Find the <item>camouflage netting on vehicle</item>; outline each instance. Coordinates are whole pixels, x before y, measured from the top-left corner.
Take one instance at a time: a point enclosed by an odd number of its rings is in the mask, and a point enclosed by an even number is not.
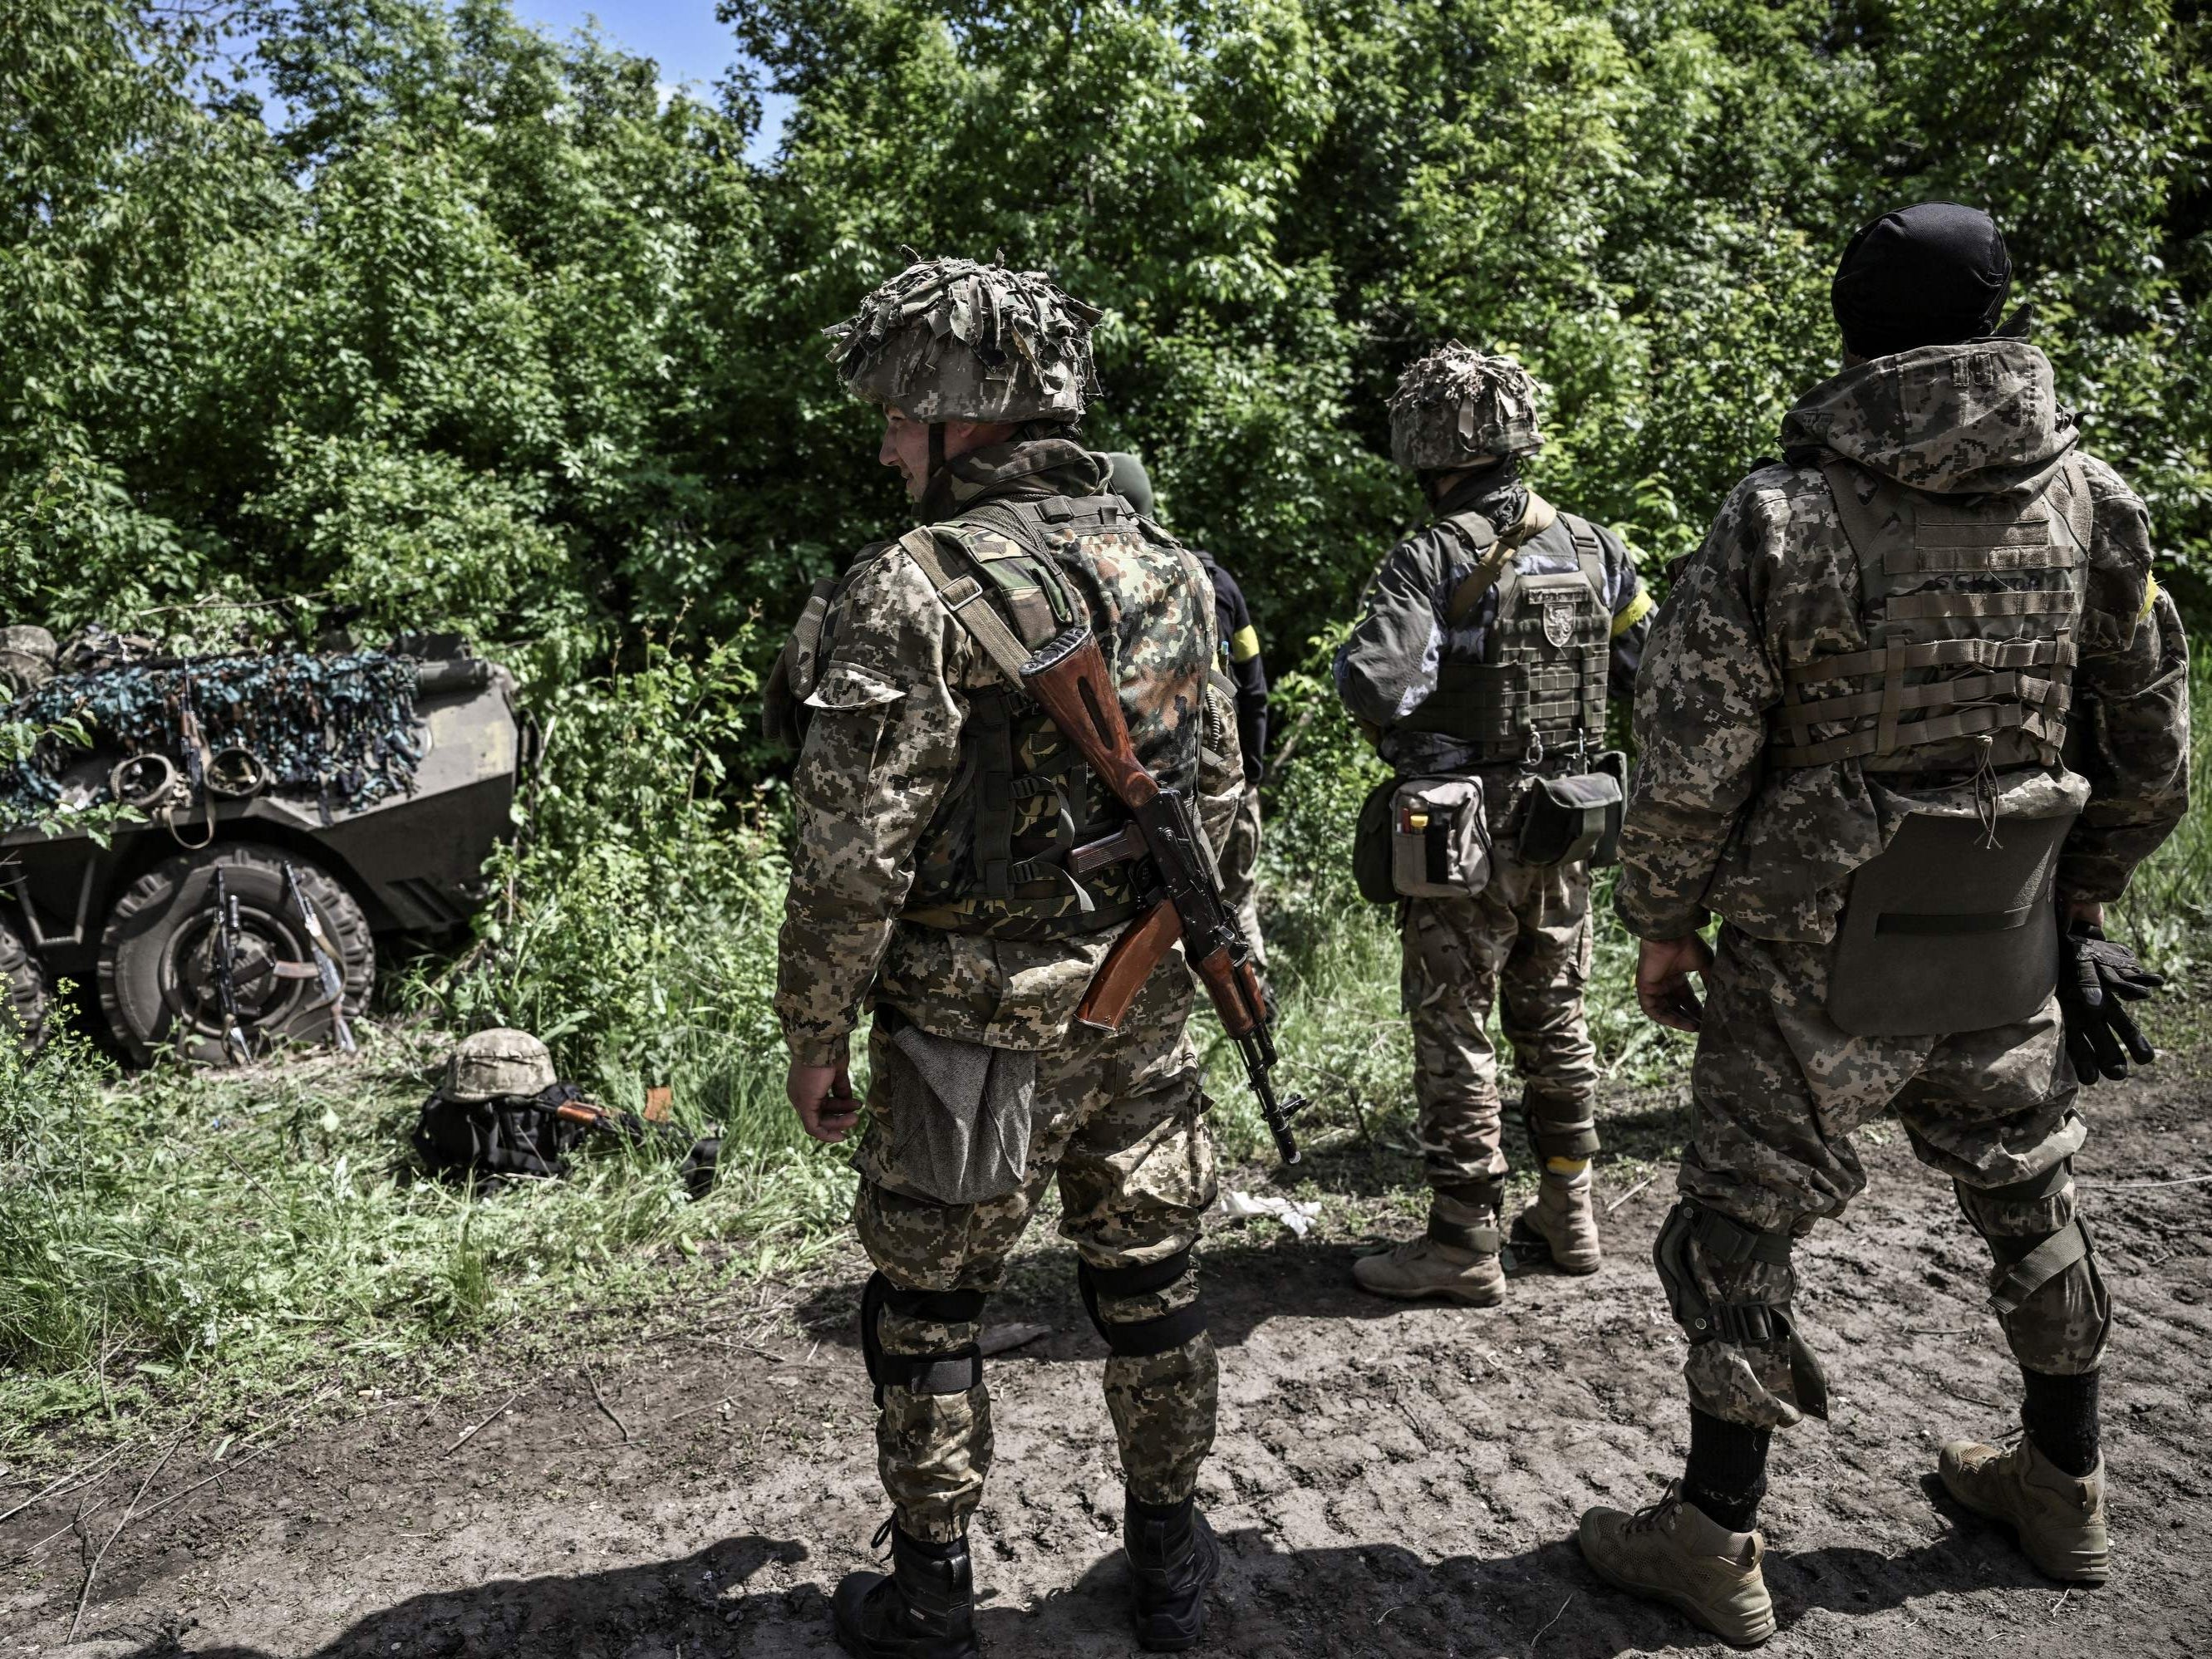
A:
[[[834,341],[830,355],[848,389],[863,399],[895,407],[916,421],[1023,422],[1038,419],[1077,420],[1097,390],[1090,334],[1101,313],[1071,298],[1043,275],[963,259],[917,261],[865,297],[855,317],[823,331]]]
[[[329,810],[357,810],[410,790],[424,745],[415,713],[416,668],[412,662],[376,650],[336,655],[289,653],[224,656],[163,663],[125,663],[52,678],[0,710],[0,718],[43,729],[72,722],[86,728],[103,761],[151,753],[166,757],[197,793],[207,757],[241,748],[258,761],[270,791],[307,794]],[[0,771],[0,827],[37,819],[61,803],[63,770],[86,752],[60,738],[41,740],[29,757]]]
[[[1406,370],[1389,401],[1393,459],[1401,466],[1418,470],[1455,469],[1498,458],[1534,454],[1542,445],[1536,418],[1537,384],[1519,364],[1509,357],[1484,356],[1455,340],[1416,362]]]

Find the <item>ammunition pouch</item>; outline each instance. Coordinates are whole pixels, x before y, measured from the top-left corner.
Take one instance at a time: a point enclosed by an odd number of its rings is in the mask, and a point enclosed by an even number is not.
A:
[[[1371,903],[1396,904],[1399,896],[1393,878],[1392,844],[1393,805],[1400,782],[1395,776],[1380,781],[1364,798],[1358,817],[1352,848],[1352,861],[1356,886],[1361,896]]]
[[[1120,1268],[1097,1268],[1079,1259],[1078,1285],[1086,1312],[1114,1356],[1122,1358],[1148,1357],[1176,1349],[1206,1331],[1208,1323],[1202,1299],[1151,1318],[1129,1322],[1109,1321],[1102,1315],[1101,1301],[1120,1301],[1165,1291],[1192,1272],[1191,1252],[1187,1249],[1158,1262]]]
[[[1831,959],[1827,1014],[1844,1031],[1862,1036],[1943,1036],[2014,1024],[2032,1017],[2051,996],[2057,981],[2060,948],[2052,890],[2058,852],[2075,821],[2073,815],[1995,822],[1913,814],[1906,818],[1884,852],[1854,872]]]
[[[1717,1273],[1753,1262],[1788,1269],[1792,1243],[1790,1233],[1759,1231],[1686,1199],[1670,1211],[1655,1242],[1652,1259],[1674,1316],[1693,1345],[1719,1340],[1741,1346],[1788,1346],[1795,1405],[1805,1413],[1826,1419],[1829,1402],[1826,1378],[1818,1361],[1796,1329],[1788,1301],[1710,1300],[1698,1285],[1692,1251]]]
[[[1538,778],[1528,801],[1516,846],[1521,861],[1534,866],[1584,862],[1595,868],[1616,863],[1624,811],[1627,757],[1617,750],[1599,755],[1590,771]]]
[[[1391,886],[1396,896],[1467,898],[1480,893],[1488,884],[1492,861],[1481,780],[1472,776],[1439,776],[1399,781],[1389,797],[1388,842]]]
[[[947,1395],[968,1392],[981,1384],[981,1348],[974,1340],[944,1352],[920,1354],[892,1354],[883,1348],[879,1328],[880,1316],[887,1310],[902,1316],[948,1324],[972,1323],[980,1318],[987,1293],[979,1290],[922,1291],[896,1285],[879,1271],[872,1275],[863,1290],[860,1325],[864,1359],[879,1408],[885,1388],[897,1387],[914,1394]]]

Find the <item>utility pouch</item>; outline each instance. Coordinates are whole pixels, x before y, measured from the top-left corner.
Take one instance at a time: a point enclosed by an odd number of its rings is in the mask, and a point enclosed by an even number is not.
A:
[[[1019,1189],[1026,1178],[1036,1092],[1036,1055],[1031,1052],[999,1049],[929,1034],[880,1006],[876,1016],[889,1041],[874,1048],[869,1101],[889,1127],[887,1186],[942,1203],[963,1206],[1004,1197]]]
[[[2075,821],[2073,813],[2038,819],[1999,819],[1992,831],[1979,820],[1916,814],[1907,817],[1883,853],[1855,872],[1832,954],[1827,1013],[1844,1031],[1861,1036],[1944,1036],[2014,1024],[2032,1017],[2052,994],[2058,976],[2059,940],[2052,889],[2058,852]]]
[[[1584,861],[1594,868],[1615,863],[1624,809],[1626,758],[1620,751],[1608,751],[1597,757],[1591,770],[1583,773],[1539,777],[1529,799],[1518,838],[1517,851],[1522,863],[1540,866]]]
[[[1358,890],[1363,898],[1376,904],[1395,904],[1399,896],[1393,878],[1392,851],[1392,804],[1400,783],[1395,776],[1379,782],[1366,796],[1358,813],[1352,849],[1353,872]]]
[[[1390,797],[1389,837],[1392,883],[1395,895],[1410,897],[1471,897],[1487,886],[1491,867],[1491,847],[1481,781],[1475,777],[1432,777],[1399,781]]]

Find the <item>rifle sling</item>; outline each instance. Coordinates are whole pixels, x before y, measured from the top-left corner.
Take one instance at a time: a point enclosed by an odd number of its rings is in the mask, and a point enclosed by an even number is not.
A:
[[[981,580],[972,574],[955,575],[941,557],[933,532],[926,526],[908,532],[898,544],[932,585],[941,604],[986,653],[1016,690],[1024,687],[1022,671],[1032,654],[990,604],[979,602],[986,592]]]

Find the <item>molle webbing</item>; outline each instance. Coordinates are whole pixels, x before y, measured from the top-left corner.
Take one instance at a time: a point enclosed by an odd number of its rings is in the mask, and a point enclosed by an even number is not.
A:
[[[1789,670],[1774,730],[1775,764],[1793,769],[1856,759],[1875,770],[1953,770],[1964,754],[1915,752],[1976,738],[1990,767],[2055,763],[2064,742],[2091,530],[2091,500],[2078,461],[2066,459],[2033,497],[1942,498],[1913,491],[1832,458],[1823,467],[1843,527],[1860,566],[1863,623],[1872,648],[1814,658]]]
[[[1602,543],[1588,521],[1562,512],[1555,520],[1571,542],[1577,567],[1568,573],[1525,574],[1511,553],[1501,562],[1496,582],[1497,606],[1480,661],[1446,661],[1439,666],[1437,689],[1407,720],[1403,728],[1455,737],[1472,744],[1477,762],[1523,761],[1534,751],[1571,746],[1579,733],[1599,738],[1604,729],[1613,621],[1607,606]]]

